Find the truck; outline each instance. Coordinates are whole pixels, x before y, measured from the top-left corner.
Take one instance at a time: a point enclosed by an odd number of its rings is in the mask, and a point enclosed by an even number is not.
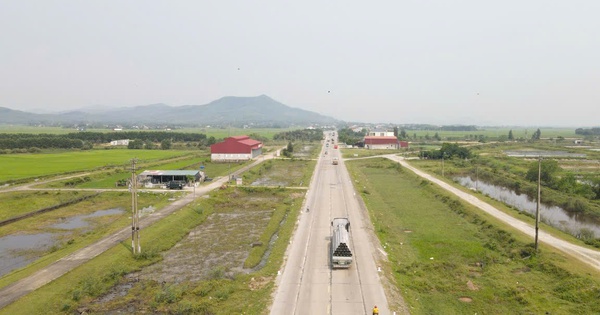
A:
[[[348,218],[334,218],[331,223],[332,227],[331,246],[331,259],[332,269],[343,268],[350,268],[353,260],[352,257],[353,255],[350,248],[350,239],[349,235],[350,223]]]
[[[166,188],[171,189],[183,189],[185,183],[181,181],[172,180],[174,181],[170,181],[166,184]]]

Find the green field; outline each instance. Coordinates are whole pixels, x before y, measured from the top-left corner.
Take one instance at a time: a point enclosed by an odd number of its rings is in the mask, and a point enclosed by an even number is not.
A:
[[[132,256],[127,240],[58,279],[0,310],[0,314],[57,314],[72,313],[81,308],[89,309],[92,314],[118,310],[124,313],[133,313],[132,308],[140,312],[178,314],[260,314],[265,312],[271,296],[275,279],[298,215],[304,193],[282,189],[252,188],[231,188],[212,192],[209,198],[202,198],[142,231],[142,255]],[[197,255],[209,261],[214,260],[211,255],[226,257],[236,251],[247,252],[235,260],[233,266],[212,265],[203,270],[193,269],[195,274],[200,272],[208,274],[202,280],[162,283],[152,280],[133,280],[125,275],[135,272],[142,272],[152,264],[155,268],[163,259],[162,253],[168,254],[176,244],[183,246],[191,259]],[[88,237],[97,233],[88,233],[75,238],[73,245],[58,249],[55,253],[18,272],[0,279],[0,287],[46,265],[50,261],[54,261],[75,245],[85,243],[80,237]],[[209,247],[191,244],[187,237],[190,232],[199,233],[207,229],[228,232],[222,235],[215,233],[208,234],[213,238]],[[97,298],[111,296],[110,289],[120,284],[131,285],[124,296],[112,296],[111,301],[99,303]],[[244,266],[251,268],[260,262],[268,248],[269,256],[264,265],[248,274],[235,272],[232,277],[230,268]],[[231,227],[232,222],[252,225],[256,238],[249,239],[247,229]],[[259,240],[265,246],[249,247],[249,243]],[[182,259],[180,263],[183,268],[189,268],[190,260]],[[275,233],[277,236],[273,245],[266,246]]]
[[[258,134],[271,140],[276,133],[301,129],[296,127],[294,128],[237,128],[233,127],[229,128],[204,128],[196,127],[192,128],[186,127],[184,128],[169,130],[172,132],[197,133],[206,134],[208,138],[212,136],[219,140],[230,136],[243,135]],[[19,125],[12,125],[0,124],[0,133],[17,133],[40,134],[65,134],[78,132],[78,130],[73,128],[51,127],[43,127]],[[85,129],[89,132],[115,132],[111,129]],[[150,132],[157,131],[165,131],[163,130],[139,130],[135,129],[135,131],[146,131]],[[133,129],[125,131],[133,131]]]
[[[192,154],[198,151],[145,150],[112,149],[110,150],[100,150],[78,151],[55,153],[15,154],[0,155],[0,183],[12,180],[31,178],[43,177],[68,173],[93,170],[101,167],[112,166],[124,166],[131,165],[131,159],[136,158],[141,163],[179,157]]]
[[[509,132],[512,130],[513,136],[516,139],[522,138],[526,139],[530,139],[532,135],[538,128],[536,127],[530,127],[526,128],[522,127],[485,127],[480,130],[472,131],[455,131],[433,130],[405,130],[411,141],[415,133],[419,141],[427,136],[432,137],[437,133],[443,140],[451,139],[454,141],[465,140],[471,137],[481,135],[488,138],[496,139],[502,136],[508,137]],[[582,138],[584,137],[575,133],[575,128],[558,128],[540,127],[541,137],[544,138],[555,138],[559,137],[568,138]]]
[[[546,314],[599,314],[600,307],[596,300],[600,293],[600,279],[597,271],[542,244],[537,254],[533,251],[532,238],[503,225],[494,218],[452,196],[395,163],[381,159],[370,159],[346,162],[367,206],[377,234],[388,255],[390,262],[387,272],[397,284],[412,314]]]

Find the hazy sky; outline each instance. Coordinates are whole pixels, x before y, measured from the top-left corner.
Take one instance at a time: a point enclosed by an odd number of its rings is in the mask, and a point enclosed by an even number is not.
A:
[[[407,123],[551,126],[600,126],[600,1],[531,0],[480,1],[438,0],[353,1],[349,0],[255,1],[250,0],[228,1],[51,1],[5,0],[0,2],[0,106],[27,111],[43,108],[59,110],[98,106],[130,106],[163,103],[173,106],[204,104],[224,96],[256,96],[265,94],[289,106],[305,109],[349,121]]]

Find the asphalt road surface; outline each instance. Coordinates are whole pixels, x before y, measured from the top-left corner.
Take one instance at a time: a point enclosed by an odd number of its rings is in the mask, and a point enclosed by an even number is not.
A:
[[[324,146],[319,158],[296,229],[286,253],[284,266],[276,280],[276,289],[270,313],[274,315],[287,314],[372,314],[373,307],[377,305],[381,314],[391,314],[382,284],[381,274],[378,270],[377,260],[384,259],[380,245],[373,232],[373,228],[366,211],[359,202],[359,197],[355,193],[349,175],[337,149],[331,143],[328,147]],[[349,269],[338,269],[332,270],[330,260],[331,220],[337,217],[348,217],[350,221],[350,247],[353,253],[353,263]],[[339,165],[332,165],[333,157],[339,158]]]

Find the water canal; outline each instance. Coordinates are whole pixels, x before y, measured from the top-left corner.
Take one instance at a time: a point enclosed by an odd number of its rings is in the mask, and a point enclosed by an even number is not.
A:
[[[572,235],[578,237],[584,232],[593,232],[595,238],[600,237],[600,221],[593,217],[580,213],[573,213],[556,206],[545,205],[542,200],[540,207],[540,221]],[[518,194],[512,190],[480,181],[476,181],[466,175],[465,177],[457,177],[453,179],[462,185],[462,186],[477,190],[483,194],[495,199],[522,211],[526,212],[535,216],[537,202],[525,194]]]

